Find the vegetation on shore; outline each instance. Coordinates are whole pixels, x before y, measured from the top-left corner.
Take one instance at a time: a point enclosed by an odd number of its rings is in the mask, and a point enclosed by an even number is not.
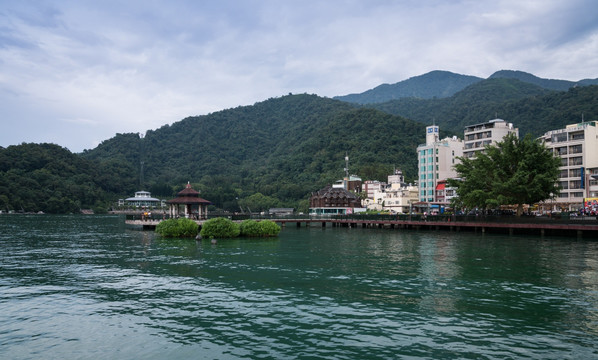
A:
[[[281,229],[279,225],[272,221],[266,220],[257,221],[249,219],[244,221],[240,224],[238,224],[227,218],[220,217],[206,221],[202,227],[200,234],[202,238],[232,238],[240,236],[251,237],[273,237],[278,235]]]
[[[176,219],[172,218],[172,219],[163,220],[157,225],[155,231],[163,237],[169,238],[173,238],[194,237],[197,235],[199,226],[196,222],[190,219],[186,218],[180,218]]]

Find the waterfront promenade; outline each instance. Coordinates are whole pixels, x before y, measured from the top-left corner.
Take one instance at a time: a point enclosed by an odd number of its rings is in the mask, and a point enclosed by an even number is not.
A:
[[[258,221],[264,219],[271,220],[283,226],[294,226],[299,227],[306,226],[364,228],[379,228],[403,230],[424,230],[465,231],[497,233],[513,235],[525,234],[542,236],[543,235],[571,236],[598,240],[598,221],[595,216],[579,217],[566,217],[556,216],[552,217],[481,216],[448,216],[440,215],[434,216],[412,215],[357,215],[319,216],[298,215],[283,217],[236,215],[226,216],[235,221],[242,221],[250,218]],[[153,229],[163,218],[142,219],[138,216],[128,214],[126,220],[127,225],[140,226],[146,229]],[[201,226],[206,220],[195,221]]]

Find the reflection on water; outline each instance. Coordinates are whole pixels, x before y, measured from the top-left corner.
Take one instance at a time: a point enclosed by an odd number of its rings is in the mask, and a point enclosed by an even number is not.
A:
[[[277,239],[224,239],[213,245],[208,241],[160,239],[153,232],[125,229],[123,219],[113,216],[0,216],[0,355],[4,358],[58,357],[77,358],[203,357],[208,358],[460,358],[570,358],[598,357],[598,243],[560,238],[533,238],[442,232],[330,228],[285,228]]]

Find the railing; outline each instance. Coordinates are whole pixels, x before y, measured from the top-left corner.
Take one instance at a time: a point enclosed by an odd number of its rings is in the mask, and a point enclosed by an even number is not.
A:
[[[301,220],[305,221],[340,220],[369,221],[385,222],[396,221],[435,222],[501,223],[534,224],[573,224],[578,225],[582,224],[593,225],[598,224],[597,216],[572,216],[568,213],[561,213],[539,216],[526,215],[519,217],[512,215],[442,215],[404,214],[389,215],[379,214],[323,215],[296,214],[288,215],[284,215],[230,214],[223,213],[219,214],[210,214],[202,220],[220,217],[226,217],[234,221],[240,221],[248,219],[263,220],[261,219],[278,220]],[[167,214],[152,214],[151,216],[133,215],[126,215],[126,220],[157,221],[170,218]]]
[[[555,214],[539,216],[525,215],[520,217],[513,215],[442,215],[404,214],[391,215],[365,214],[337,215],[289,215],[285,216],[267,215],[255,215],[251,216],[252,219],[305,220],[344,220],[367,221],[378,221],[382,222],[395,221],[447,222],[465,222],[496,223],[516,223],[539,224],[553,223],[564,224],[589,224],[596,225],[598,222],[596,216],[572,216],[568,213],[558,213]]]

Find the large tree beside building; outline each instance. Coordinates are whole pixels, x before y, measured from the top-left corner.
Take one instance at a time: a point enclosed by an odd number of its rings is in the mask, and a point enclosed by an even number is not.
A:
[[[547,149],[544,144],[534,139],[529,135],[521,139],[513,134],[509,134],[500,142],[486,147],[486,152],[476,154],[476,158],[461,158],[461,163],[454,166],[460,178],[449,180],[449,184],[455,188],[458,196],[457,205],[463,206],[467,208],[492,209],[504,205],[517,205],[517,216],[522,214],[524,204],[533,204],[556,195],[559,191],[557,180],[559,172],[560,159],[554,156],[551,150]]]

